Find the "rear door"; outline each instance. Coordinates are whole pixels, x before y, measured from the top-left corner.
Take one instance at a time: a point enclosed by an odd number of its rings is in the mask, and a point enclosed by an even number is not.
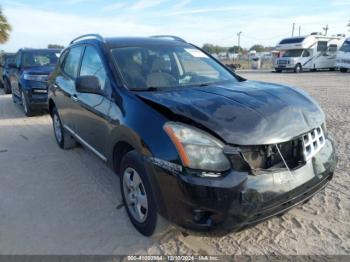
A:
[[[55,100],[56,105],[63,125],[67,129],[71,132],[76,132],[75,120],[77,113],[79,109],[79,105],[76,103],[77,97],[75,86],[75,80],[78,75],[80,67],[81,58],[84,48],[83,44],[82,45],[74,46],[63,53],[60,58],[60,64],[58,70],[58,74],[53,85]]]
[[[95,76],[99,79],[100,86],[104,93],[103,95],[88,93],[81,93],[77,92],[77,97],[78,101],[76,102],[79,106],[76,118],[77,133],[83,141],[82,142],[103,160],[106,160],[106,140],[108,136],[109,128],[109,119],[108,115],[111,104],[110,97],[111,91],[109,79],[107,75],[106,67],[103,61],[102,56],[97,47],[91,45],[87,45],[84,52],[82,59],[80,71],[80,76]]]

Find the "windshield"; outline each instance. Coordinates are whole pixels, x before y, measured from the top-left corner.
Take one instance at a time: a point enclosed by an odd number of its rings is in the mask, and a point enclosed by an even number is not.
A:
[[[283,55],[283,57],[300,57],[303,51],[303,49],[296,49],[294,50],[287,50]]]
[[[224,81],[238,81],[230,72],[200,50],[192,47],[174,46],[155,46],[147,47],[143,46],[141,47],[124,47],[113,49],[112,53],[117,65],[128,88],[135,90],[141,90],[153,88],[159,89],[164,88],[185,87],[190,86],[207,85]]]
[[[350,40],[348,40],[344,42],[342,46],[339,50],[345,52],[350,52]]]
[[[25,52],[24,51],[22,60],[23,62],[23,66],[26,67],[30,67],[54,65],[56,64],[60,53],[58,51],[46,50],[42,51],[33,51]]]

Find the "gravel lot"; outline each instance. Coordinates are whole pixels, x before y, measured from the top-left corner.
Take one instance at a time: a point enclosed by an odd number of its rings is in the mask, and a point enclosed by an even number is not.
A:
[[[127,218],[124,208],[116,209],[121,202],[118,178],[93,154],[81,148],[68,151],[60,150],[55,142],[49,116],[45,115],[26,118],[23,113],[21,107],[12,103],[11,96],[0,93],[0,254],[235,254],[274,254],[278,255],[293,254],[350,254],[350,155],[350,75],[337,72],[305,73],[299,74],[287,73],[279,74],[267,72],[241,72],[240,74],[249,79],[282,83],[302,87],[318,101],[327,114],[327,123],[329,131],[333,133],[338,143],[339,162],[335,177],[327,188],[318,194],[308,203],[292,210],[282,217],[276,217],[249,229],[220,238],[211,238],[192,236],[185,237],[177,230],[172,230],[159,239],[153,238],[145,238],[136,232]]]

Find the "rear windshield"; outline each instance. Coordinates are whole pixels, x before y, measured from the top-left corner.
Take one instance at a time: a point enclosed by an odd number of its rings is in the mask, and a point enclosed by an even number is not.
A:
[[[350,40],[346,40],[343,44],[341,48],[338,50],[345,52],[350,52]]]
[[[60,53],[59,51],[51,50],[41,50],[39,51],[34,51],[24,52],[23,55],[22,59],[22,63],[24,67],[29,67],[55,65],[57,62]]]
[[[190,46],[141,46],[139,47],[124,47],[113,49],[112,54],[126,84],[129,89],[140,90],[152,88],[162,89],[166,89],[178,87],[183,87],[214,84],[225,81],[237,81],[233,74],[214,60],[200,50]]]
[[[296,49],[294,50],[287,50],[283,55],[283,57],[300,57],[303,51],[303,49]]]
[[[290,38],[284,39],[278,44],[291,44],[300,43],[306,38],[302,37],[299,37],[295,38]]]

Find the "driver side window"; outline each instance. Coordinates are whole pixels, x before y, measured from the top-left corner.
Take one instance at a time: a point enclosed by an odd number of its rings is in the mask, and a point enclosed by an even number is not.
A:
[[[310,52],[308,50],[304,50],[303,57],[309,57],[310,56]]]
[[[80,72],[80,76],[96,76],[98,79],[102,90],[105,88],[107,76],[106,72],[104,68],[103,63],[97,51],[94,47],[88,46],[87,46],[84,53],[81,66]]]

